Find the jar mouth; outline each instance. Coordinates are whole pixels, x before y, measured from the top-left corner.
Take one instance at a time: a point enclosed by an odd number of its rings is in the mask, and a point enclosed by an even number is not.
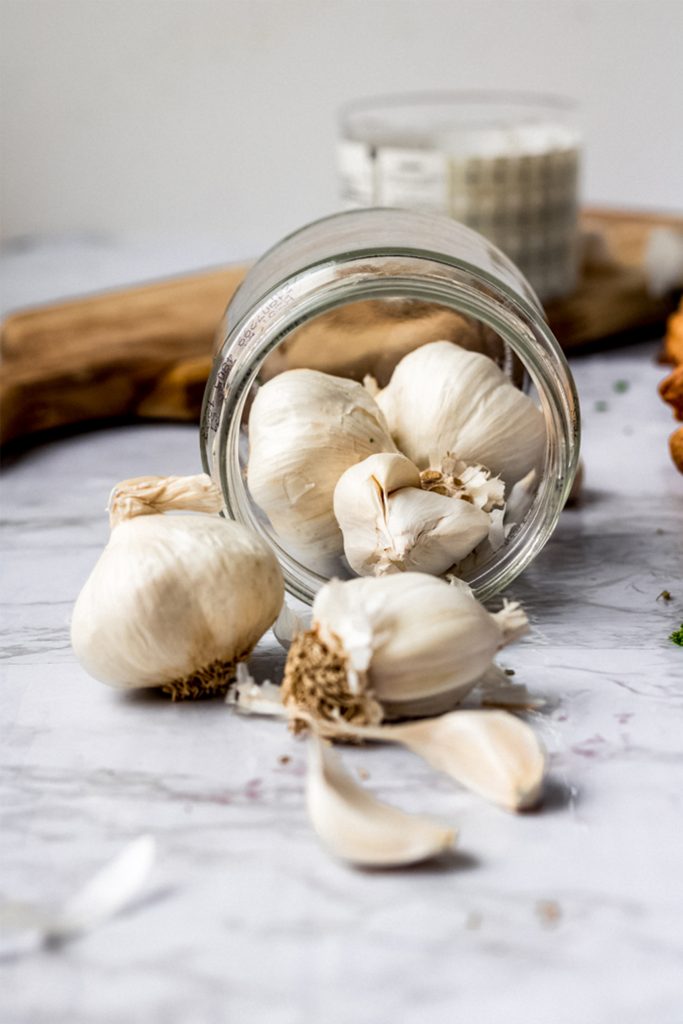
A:
[[[323,315],[358,302],[393,299],[428,302],[473,319],[491,329],[505,343],[509,370],[518,358],[536,390],[546,423],[545,467],[530,509],[505,545],[500,557],[467,578],[476,595],[484,601],[508,585],[540,551],[552,532],[571,487],[578,459],[578,400],[565,359],[531,296],[528,300],[492,274],[457,259],[418,249],[369,247],[306,267],[262,296],[259,307],[233,325],[217,359],[207,391],[203,421],[203,460],[206,471],[219,478],[226,504],[226,513],[260,533],[277,552],[289,593],[310,604],[328,576],[303,563],[284,546],[254,504],[244,480],[245,443],[243,418],[251,392],[267,359],[302,326]]]

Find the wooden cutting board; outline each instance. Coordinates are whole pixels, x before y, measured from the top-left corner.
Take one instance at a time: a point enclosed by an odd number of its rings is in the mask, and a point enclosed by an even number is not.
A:
[[[248,268],[232,267],[15,313],[5,320],[0,338],[2,377],[0,384],[0,440],[5,443],[57,428],[114,419],[153,418],[186,421],[198,421],[205,382],[209,373],[215,332],[228,302]],[[583,231],[604,240],[612,256],[606,259],[604,243],[592,241],[576,294],[547,305],[548,319],[565,350],[571,351],[636,331],[660,332],[673,305],[672,296],[658,300],[648,294],[642,262],[645,245],[651,228],[662,225],[683,230],[683,218],[588,210],[583,213]]]

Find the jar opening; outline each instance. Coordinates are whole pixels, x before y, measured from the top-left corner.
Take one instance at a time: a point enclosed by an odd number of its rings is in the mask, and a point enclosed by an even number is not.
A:
[[[205,465],[221,483],[228,514],[264,534],[279,556],[289,592],[309,602],[328,578],[416,570],[458,574],[484,599],[501,589],[532,559],[551,533],[572,482],[577,456],[578,408],[567,367],[545,324],[523,297],[518,303],[505,284],[498,289],[487,271],[480,275],[453,259],[439,260],[413,254],[344,255],[294,273],[233,326],[217,362],[204,414]]]

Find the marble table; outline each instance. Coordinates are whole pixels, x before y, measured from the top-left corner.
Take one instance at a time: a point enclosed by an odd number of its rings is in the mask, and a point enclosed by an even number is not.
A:
[[[119,917],[75,942],[0,960],[0,1016],[4,1024],[199,1024],[223,1020],[241,1024],[450,1024],[454,1021],[517,1024],[679,1024],[683,1016],[683,745],[683,651],[667,639],[683,618],[683,481],[667,458],[666,439],[673,422],[655,392],[663,371],[653,362],[657,345],[647,344],[573,361],[584,411],[586,483],[582,504],[564,513],[555,537],[510,594],[526,604],[533,632],[500,660],[549,702],[534,718],[551,755],[546,803],[538,812],[515,817],[488,805],[397,748],[345,749],[344,760],[381,799],[451,822],[460,831],[457,852],[417,869],[385,872],[358,871],[337,862],[320,848],[307,823],[304,805],[305,748],[279,722],[235,716],[222,702],[175,705],[151,696],[125,697],[88,678],[69,649],[68,626],[72,602],[107,538],[106,501],[112,481],[144,473],[188,473],[198,470],[198,433],[191,427],[151,425],[102,430],[38,446],[7,463],[2,482],[2,814],[0,898],[49,904],[65,898],[129,840],[145,832],[155,837],[160,855],[143,896]],[[272,638],[265,638],[252,660],[255,675],[277,677],[284,656]]]

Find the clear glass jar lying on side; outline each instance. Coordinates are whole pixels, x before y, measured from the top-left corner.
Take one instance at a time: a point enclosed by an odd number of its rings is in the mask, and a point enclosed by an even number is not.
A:
[[[407,398],[426,423],[438,416],[443,394],[451,388],[461,411],[473,400],[472,385],[463,383],[472,363],[489,361],[501,368],[511,386],[525,391],[540,410],[541,444],[533,466],[524,460],[526,438],[516,437],[517,419],[496,426],[509,457],[503,468],[496,466],[496,452],[487,454],[488,469],[504,478],[506,503],[490,536],[452,568],[484,600],[507,586],[541,550],[555,527],[575,476],[579,443],[579,406],[572,375],[531,288],[514,264],[481,235],[447,218],[405,210],[369,209],[336,215],[309,225],[278,243],[254,266],[230,303],[218,336],[218,349],[205,395],[201,435],[204,467],[221,485],[227,514],[266,536],[280,559],[289,593],[309,603],[327,578],[353,576],[333,511],[332,497],[340,464],[336,437],[327,434],[326,416],[347,424],[349,416],[366,417],[346,466],[357,464],[374,453],[407,448],[424,481],[433,481],[442,457],[450,458],[451,485],[466,464],[480,464],[476,445],[461,443],[471,424],[464,422],[439,452],[423,454],[406,445],[385,398],[403,377],[403,388],[423,390]],[[471,421],[501,416],[509,404],[509,384],[493,369],[497,381],[472,407]],[[331,389],[347,388],[350,398],[337,409],[324,398],[319,416],[310,390],[331,382],[320,374],[332,375]],[[259,473],[250,461],[249,421],[257,395],[259,411],[271,396],[274,416],[252,420],[252,450],[259,430]],[[302,443],[317,467],[311,477],[289,458]],[[309,505],[324,524],[319,545],[311,541],[310,521],[300,519]],[[442,375],[439,362],[418,363],[430,354],[445,358]],[[302,369],[311,372],[280,378],[281,373]],[[470,504],[475,500],[461,488],[456,492]],[[386,513],[385,493],[380,496],[380,514]],[[463,382],[455,379],[463,364]],[[283,518],[283,501],[290,519]]]

